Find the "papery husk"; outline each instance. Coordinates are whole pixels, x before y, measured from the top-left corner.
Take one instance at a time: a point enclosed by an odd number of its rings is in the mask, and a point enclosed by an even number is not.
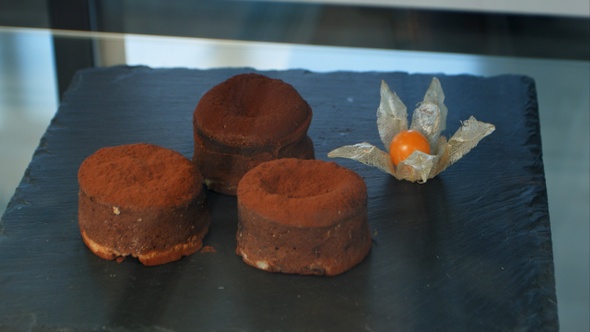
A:
[[[441,137],[439,141],[438,154],[434,155],[427,154],[420,151],[416,151],[410,155],[407,159],[394,166],[390,155],[386,152],[367,142],[344,146],[336,149],[328,153],[328,158],[345,158],[355,160],[367,165],[376,167],[400,180],[423,183],[437,174],[445,168],[439,170],[439,160],[446,155],[447,143],[445,138]]]
[[[388,153],[381,150],[375,146],[367,142],[344,146],[336,149],[328,153],[328,158],[346,158],[355,160],[367,165],[376,167],[384,172],[395,176],[394,166]]]
[[[446,167],[445,168],[453,164],[460,159],[472,149],[485,137],[492,133],[495,129],[494,125],[476,120],[472,115],[468,120],[462,122],[461,126],[449,140],[448,145],[448,160],[445,160]]]
[[[445,97],[440,82],[434,77],[423,99],[413,114],[410,129],[417,130],[428,139],[432,154],[427,154],[420,151],[415,151],[405,160],[394,166],[389,153],[381,150],[375,146],[367,142],[344,146],[329,152],[327,157],[334,158],[338,157],[352,159],[368,165],[377,167],[382,171],[392,175],[398,179],[422,183],[434,177],[460,159],[478,144],[481,139],[495,131],[494,125],[478,121],[472,116],[462,123],[460,127],[448,141],[441,133],[445,128],[448,109],[444,104]],[[381,87],[381,101],[377,111],[377,125],[380,137],[387,152],[391,141],[399,132],[408,129],[407,116],[407,108],[396,94],[390,90],[388,85],[382,80]]]
[[[382,80],[380,91],[381,99],[380,104],[377,110],[377,126],[380,137],[385,147],[386,151],[389,151],[389,145],[395,135],[400,132],[408,129],[408,121],[407,108],[395,92],[392,92],[386,82]]]

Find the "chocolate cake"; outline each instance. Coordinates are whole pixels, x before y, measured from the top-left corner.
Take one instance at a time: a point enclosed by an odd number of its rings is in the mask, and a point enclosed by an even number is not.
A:
[[[367,217],[367,190],[363,179],[352,171],[331,162],[286,158],[263,163],[248,172],[239,183],[237,194],[238,210],[237,252],[247,264],[266,271],[310,275],[322,275],[331,276],[343,273],[359,263],[366,257],[371,247],[371,240]]]
[[[205,205],[205,197],[202,178],[196,166],[188,159],[176,152],[153,145],[143,143],[102,148],[84,160],[79,169],[78,178],[80,188],[78,217],[79,225],[83,241],[93,253],[105,259],[122,261],[126,256],[136,257],[145,265],[158,265],[177,260],[184,256],[196,253],[202,246],[202,240],[208,231],[210,223],[210,217]]]
[[[262,162],[289,157],[307,159],[314,159],[313,144],[307,133],[312,117],[312,111],[307,103],[292,86],[282,81],[251,73],[234,76],[214,87],[203,95],[195,109],[193,117],[194,141],[194,154],[193,159],[197,164],[208,188],[221,193],[235,195],[238,183],[245,173]]]

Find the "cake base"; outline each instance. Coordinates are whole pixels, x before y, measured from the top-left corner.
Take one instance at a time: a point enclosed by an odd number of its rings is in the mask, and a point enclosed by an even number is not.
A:
[[[140,254],[131,254],[132,256],[137,258],[143,265],[150,266],[160,265],[163,264],[178,260],[185,256],[188,256],[197,252],[203,247],[202,239],[208,231],[204,228],[202,234],[198,234],[188,239],[186,243],[180,243],[175,245],[168,249],[159,251],[151,251]],[[96,255],[106,260],[117,260],[117,262],[122,262],[128,254],[124,253],[112,248],[108,248],[95,242],[89,238],[85,231],[81,230],[82,239],[86,246]]]
[[[122,261],[128,256],[137,257],[142,264],[149,266],[158,265],[174,261],[197,252],[203,246],[202,240],[208,232],[210,221],[209,213],[204,204],[204,195],[199,196],[186,206],[139,208],[116,206],[100,203],[87,195],[83,190],[79,192],[79,225],[82,238],[89,249],[95,254],[103,259]]]
[[[237,233],[237,247],[236,252],[243,260],[247,264],[262,270],[290,274],[335,276],[342,273],[362,262],[369,252],[372,244],[366,217],[361,215],[339,222],[333,226],[320,228],[305,228],[291,227],[279,224],[265,218],[254,212],[241,209],[239,217],[240,221]]]

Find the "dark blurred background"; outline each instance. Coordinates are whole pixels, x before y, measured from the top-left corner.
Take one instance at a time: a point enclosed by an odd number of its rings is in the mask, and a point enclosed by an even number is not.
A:
[[[355,5],[322,4],[317,2],[225,1],[204,1],[180,0],[170,1],[148,0],[100,0],[78,1],[0,0],[0,26],[47,28],[142,34],[310,44],[392,49],[544,58],[586,60],[590,58],[590,26],[588,13],[582,13],[578,16],[560,15],[415,9],[388,6],[384,7]]]

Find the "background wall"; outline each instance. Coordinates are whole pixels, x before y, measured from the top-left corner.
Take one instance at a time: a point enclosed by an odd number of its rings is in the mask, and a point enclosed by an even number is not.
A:
[[[301,0],[298,2],[332,3],[353,4],[407,7],[429,9],[440,9],[478,11],[509,13],[534,14],[559,15],[590,17],[590,1],[586,0],[563,0],[559,1],[549,0],[475,0],[367,0],[363,1],[355,0]],[[280,1],[292,2],[294,0],[277,0]]]

